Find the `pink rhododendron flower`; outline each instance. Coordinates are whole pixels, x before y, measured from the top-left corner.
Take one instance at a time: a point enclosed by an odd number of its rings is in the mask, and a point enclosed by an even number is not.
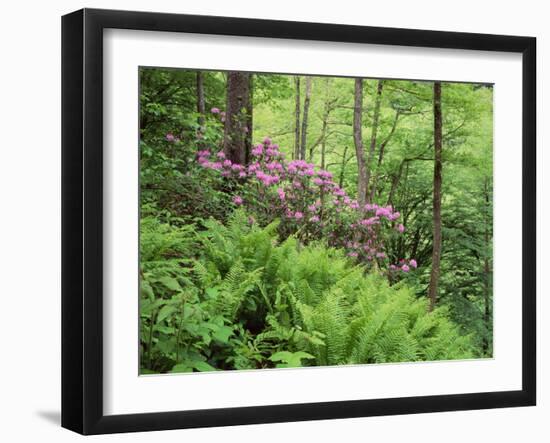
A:
[[[313,183],[319,186],[322,185],[323,185],[324,181],[323,180],[319,178],[315,178],[314,180],[313,178]]]
[[[399,224],[397,227],[398,232],[403,233],[405,230],[405,228],[403,224]]]
[[[169,142],[173,142],[175,140],[175,136],[171,133],[167,133],[165,137],[165,139]]]
[[[211,108],[211,113],[214,114],[218,114],[220,113],[220,109],[216,107],[212,107],[214,108]]]
[[[332,173],[328,172],[330,171],[323,170],[321,170],[317,172],[317,175],[321,178],[331,180],[333,177]]]
[[[243,201],[243,199],[239,196],[234,196],[233,198],[233,202],[237,205],[242,205]]]
[[[220,159],[225,159],[226,156],[224,152],[222,151],[219,152],[215,155]]]
[[[364,226],[369,226],[375,224],[379,222],[379,217],[377,216],[373,216],[375,217],[369,217],[371,218],[361,220],[359,223]]]
[[[346,196],[346,194],[344,190],[338,187],[335,187],[333,193],[336,196],[342,197]]]
[[[283,167],[281,163],[275,161],[266,164],[266,168],[271,171],[278,170],[278,171],[282,171],[283,169]]]
[[[417,268],[417,263],[415,259],[412,259],[409,261],[409,265],[414,268]]]
[[[262,155],[263,153],[263,146],[261,145],[257,145],[251,152],[253,156],[258,157]]]
[[[376,210],[376,215],[379,216],[383,216],[389,218],[391,215],[391,211],[386,207],[381,207]]]
[[[260,169],[260,164],[256,162],[257,163],[250,164],[248,167],[249,172],[254,172]]]
[[[298,220],[303,218],[303,213],[299,211],[297,211],[294,213],[294,217]]]
[[[409,272],[410,269],[408,265],[405,264],[401,266],[402,271],[405,272]]]
[[[313,223],[318,223],[320,220],[319,216],[315,215],[313,216],[308,220]]]

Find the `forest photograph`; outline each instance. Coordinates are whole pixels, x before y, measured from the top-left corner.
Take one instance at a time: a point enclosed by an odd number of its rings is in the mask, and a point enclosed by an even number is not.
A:
[[[145,67],[139,67],[140,287],[139,299],[140,375],[157,374],[482,359],[493,358],[493,84],[408,80]]]

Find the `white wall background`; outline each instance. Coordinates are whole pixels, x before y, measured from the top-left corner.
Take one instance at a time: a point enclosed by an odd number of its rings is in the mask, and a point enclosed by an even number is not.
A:
[[[0,439],[7,442],[47,441],[68,442],[85,438],[59,428],[60,400],[60,15],[82,7],[128,9],[366,25],[537,36],[538,40],[539,254],[539,386],[538,407],[279,424],[94,437],[94,441],[170,442],[181,441],[222,442],[339,441],[355,440],[424,442],[543,442],[550,441],[550,351],[547,344],[550,339],[550,323],[544,321],[550,304],[544,297],[550,288],[547,269],[550,259],[544,252],[550,241],[544,227],[550,220],[550,205],[542,196],[549,195],[549,181],[543,177],[543,169],[550,173],[549,157],[542,155],[544,122],[550,120],[550,113],[543,114],[544,105],[550,106],[550,93],[543,86],[543,77],[550,75],[550,29],[547,25],[548,12],[544,2],[536,0],[487,2],[464,0],[446,3],[432,0],[373,2],[352,0],[314,1],[279,0],[271,2],[239,0],[219,0],[179,2],[134,0],[86,1],[56,0],[45,2],[19,0],[3,3],[0,48],[0,295]]]

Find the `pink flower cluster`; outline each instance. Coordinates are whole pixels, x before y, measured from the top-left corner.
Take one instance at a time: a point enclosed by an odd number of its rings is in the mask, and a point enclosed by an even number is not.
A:
[[[258,144],[251,150],[252,162],[246,166],[234,163],[226,159],[223,152],[219,152],[214,155],[208,150],[197,151],[198,162],[202,167],[218,171],[222,176],[234,180],[240,194],[232,199],[237,206],[244,205],[255,218],[268,223],[278,218],[286,221],[280,225],[287,235],[296,234],[304,241],[328,238],[330,246],[343,247],[349,256],[367,264],[377,262],[380,266],[388,260],[384,243],[393,235],[402,234],[405,230],[403,225],[397,222],[401,215],[390,206],[381,206],[371,202],[362,206],[335,183],[331,172],[315,168],[314,164],[301,160],[284,161],[284,156],[279,147],[266,137],[262,143]],[[417,263],[413,259],[406,262],[402,260],[398,265],[390,265],[390,271],[400,270],[408,273],[411,268],[416,268]]]
[[[214,160],[210,159],[212,153],[208,150],[201,150],[197,152],[198,162],[202,167],[219,171],[221,171],[222,176],[227,177],[234,176],[240,178],[245,178],[247,175],[246,168],[242,165],[234,163],[230,160],[225,158],[225,153],[221,151],[217,153]]]
[[[416,260],[413,259],[409,260],[401,259],[397,265],[393,264],[390,265],[389,268],[390,271],[397,272],[402,271],[400,272],[408,273],[411,269],[411,268],[415,269],[417,268],[417,264]]]
[[[214,116],[215,115],[219,116],[220,120],[222,123],[225,122],[225,116],[226,116],[225,112],[216,107],[212,107],[214,108],[211,108],[211,112]]]
[[[165,140],[169,142],[179,142],[180,140],[180,138],[175,136],[175,135],[169,132],[165,136]]]

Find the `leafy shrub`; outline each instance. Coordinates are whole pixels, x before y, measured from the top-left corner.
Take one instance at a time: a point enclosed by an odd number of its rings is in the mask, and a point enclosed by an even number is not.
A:
[[[212,219],[199,226],[174,227],[148,219],[142,221],[142,369],[155,372],[332,365],[468,358],[472,356],[470,337],[460,335],[445,309],[439,308],[428,314],[425,298],[417,299],[412,290],[402,283],[391,286],[381,272],[364,266],[347,257],[345,251],[314,240],[305,246],[294,236],[279,242],[277,220],[263,228],[242,210],[237,210],[225,225]]]
[[[227,185],[233,192],[233,202],[235,206],[244,206],[254,219],[264,226],[276,220],[280,220],[279,233],[282,239],[294,234],[302,243],[328,238],[328,245],[346,249],[348,255],[355,258],[368,266],[382,266],[392,272],[398,271],[407,272],[418,265],[415,260],[402,259],[396,264],[388,264],[386,242],[405,232],[405,227],[397,221],[401,215],[390,206],[380,206],[372,202],[362,206],[352,199],[334,181],[331,173],[303,160],[286,161],[277,144],[273,144],[269,138],[265,138],[264,142],[256,146],[251,153],[254,160],[247,166],[234,163],[226,158],[223,150],[214,154],[207,150],[197,151],[198,162],[203,168],[215,171],[214,176],[225,178]]]

